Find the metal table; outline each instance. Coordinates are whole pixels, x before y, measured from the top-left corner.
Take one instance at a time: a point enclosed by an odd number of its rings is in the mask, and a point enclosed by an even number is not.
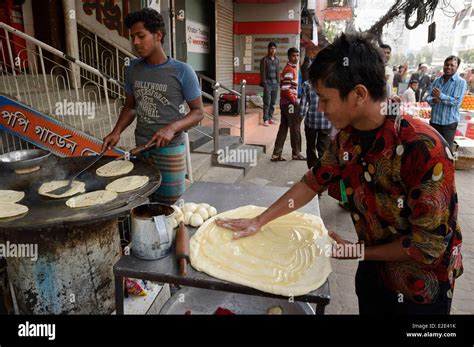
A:
[[[177,262],[174,251],[165,258],[150,261],[138,259],[132,255],[124,256],[114,265],[116,310],[117,314],[124,314],[123,283],[123,277],[129,277],[178,285],[247,294],[260,296],[289,299],[288,298],[263,292],[249,287],[215,278],[188,266],[188,272],[186,277],[180,276]],[[253,205],[265,207],[270,205],[286,192],[287,188],[250,185],[232,185],[219,183],[195,182],[182,197],[187,202],[208,203],[217,208],[219,213],[245,205]],[[329,284],[327,280],[321,287],[305,295],[294,297],[295,301],[311,302],[316,304],[316,314],[324,314],[325,307],[330,301],[330,293]],[[298,211],[319,215],[319,208],[318,199],[316,198]],[[190,237],[197,229],[188,226]]]

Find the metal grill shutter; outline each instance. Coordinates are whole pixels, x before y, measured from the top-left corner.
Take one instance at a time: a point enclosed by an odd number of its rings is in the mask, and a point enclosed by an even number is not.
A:
[[[233,40],[233,0],[216,0],[216,76],[216,80],[227,87],[232,87],[233,83],[233,51],[234,47]]]

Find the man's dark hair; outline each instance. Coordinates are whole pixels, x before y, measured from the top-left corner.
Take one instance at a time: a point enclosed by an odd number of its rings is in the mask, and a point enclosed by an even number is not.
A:
[[[291,55],[291,54],[295,53],[299,53],[299,50],[297,48],[293,47],[292,47],[288,49],[287,53],[288,59]]]
[[[445,64],[448,61],[453,60],[457,61],[458,65],[458,67],[459,67],[461,63],[461,59],[457,56],[453,55],[451,55],[447,57],[444,62]]]
[[[392,51],[391,46],[387,44],[381,44],[380,47],[382,49],[390,49],[388,50]]]
[[[409,86],[411,86],[411,85],[416,83],[417,85],[419,82],[419,81],[415,79],[409,81]]]
[[[338,89],[341,99],[345,100],[350,92],[358,84],[364,85],[369,91],[372,100],[377,101],[385,99],[386,95],[385,64],[382,51],[371,42],[368,37],[361,33],[347,34],[343,33],[330,45],[319,52],[310,68],[309,75],[310,80],[314,85],[319,79],[326,87]]]
[[[277,48],[277,44],[273,41],[271,41],[270,43],[269,41],[268,48],[269,49],[273,47]]]
[[[162,15],[157,11],[153,9],[149,8],[145,8],[128,14],[125,19],[125,25],[130,29],[136,22],[142,22],[145,28],[152,33],[157,33],[155,32],[160,31],[162,35],[161,43],[164,43],[164,38],[166,34],[165,24]]]

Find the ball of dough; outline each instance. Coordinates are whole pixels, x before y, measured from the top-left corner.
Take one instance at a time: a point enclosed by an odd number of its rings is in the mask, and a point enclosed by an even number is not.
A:
[[[209,215],[209,217],[213,217],[213,216],[217,215],[217,211],[215,207],[211,206],[210,205],[207,209],[207,211]]]
[[[171,206],[175,211],[177,214],[181,214],[183,213],[180,207],[176,205],[171,205]]]
[[[179,206],[174,205],[170,206],[175,210],[174,218],[178,219],[176,220],[183,219],[184,217],[182,210],[178,207]]]
[[[209,218],[209,214],[206,208],[202,207],[200,207],[194,212],[200,215],[204,219],[202,220],[207,220]]]
[[[184,215],[184,224],[189,226],[190,222],[191,217],[194,213],[190,211],[186,211]]]
[[[184,209],[187,211],[194,212],[197,208],[197,204],[193,203],[188,203],[184,204]]]
[[[273,306],[267,309],[267,314],[270,315],[282,315],[283,313],[283,309],[279,306]]]
[[[174,218],[173,219],[173,229],[178,227],[178,223],[179,224],[177,220]]]
[[[181,222],[184,222],[184,214],[179,214],[181,215],[175,216],[175,218],[178,224]]]
[[[191,216],[190,221],[191,226],[196,227],[197,227],[201,226],[204,222],[204,221],[201,215],[197,213],[196,213]]]
[[[202,203],[198,205],[198,209],[199,207],[203,207],[207,209],[209,206],[210,208],[210,205],[206,203]]]

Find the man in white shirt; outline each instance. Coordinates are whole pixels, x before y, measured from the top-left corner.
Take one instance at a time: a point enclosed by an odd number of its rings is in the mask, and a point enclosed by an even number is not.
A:
[[[393,87],[394,73],[392,68],[389,64],[389,62],[391,58],[391,51],[392,51],[390,46],[386,44],[381,44],[380,47],[382,50],[384,54],[385,60],[385,73],[386,81],[387,95],[388,99],[392,99],[393,101],[400,102],[401,99],[394,93],[393,92]]]
[[[418,81],[416,80],[412,80],[409,82],[409,86],[402,96],[402,102],[407,103],[412,103],[416,102],[416,92],[418,88]]]

